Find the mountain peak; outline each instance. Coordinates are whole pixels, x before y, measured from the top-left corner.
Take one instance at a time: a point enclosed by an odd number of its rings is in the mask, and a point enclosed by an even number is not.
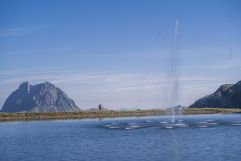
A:
[[[28,81],[21,83],[19,87],[20,88],[26,88],[30,85]]]
[[[42,88],[48,89],[52,88],[56,88],[55,85],[49,82],[43,82],[45,83],[41,83],[38,85],[43,87]]]
[[[222,96],[226,94],[225,93],[235,84],[224,84],[220,86],[214,93],[216,95]]]
[[[51,83],[46,81],[47,82],[41,83],[44,84],[46,86],[53,86],[55,85]]]
[[[3,106],[2,111],[5,112],[25,112],[23,111],[32,112],[61,112],[74,111],[78,111],[80,110],[73,100],[68,97],[61,89],[56,87],[54,84],[47,82],[42,83],[34,85],[30,85],[29,82],[25,82],[20,85],[18,89],[13,92],[6,100]]]
[[[226,84],[222,85],[213,93],[197,100],[191,105],[188,107],[195,108],[200,108],[209,107],[216,108],[214,107],[221,108],[241,108],[241,81],[240,81],[235,84]]]
[[[26,81],[27,82],[23,82],[19,87],[19,89],[20,89],[27,92],[28,93],[30,93],[30,89],[31,87],[30,83]]]

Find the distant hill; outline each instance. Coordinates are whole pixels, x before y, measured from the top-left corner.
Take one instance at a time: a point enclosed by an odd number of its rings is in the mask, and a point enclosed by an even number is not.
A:
[[[66,93],[65,93],[54,85],[48,82],[40,83],[42,84],[31,85],[27,82],[25,82],[20,85],[18,89],[13,92],[12,93],[6,100],[2,108],[2,112],[63,112],[80,111],[79,107],[77,106],[73,100],[68,97]]]
[[[235,84],[226,84],[222,85],[212,94],[211,94],[199,99],[191,105],[188,107],[193,108],[203,108],[207,107],[212,108],[241,108],[241,81],[240,81]]]
[[[174,108],[175,111],[179,111],[183,110],[187,108],[187,106],[179,105],[178,105],[171,107],[167,108],[167,110],[170,110]]]

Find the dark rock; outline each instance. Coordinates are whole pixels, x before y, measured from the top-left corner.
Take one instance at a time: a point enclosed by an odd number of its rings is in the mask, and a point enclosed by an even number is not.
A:
[[[66,95],[63,91],[52,84],[48,82],[40,83],[42,84],[31,85],[27,82],[25,82],[20,85],[18,89],[11,94],[6,100],[3,106],[2,111],[3,112],[63,112],[80,111],[79,107],[75,104],[75,102]]]
[[[241,108],[241,81],[237,82],[239,83],[233,84],[225,84],[221,86],[212,94],[211,94],[199,99],[191,105],[188,107],[195,108],[206,108],[204,107],[211,108]]]

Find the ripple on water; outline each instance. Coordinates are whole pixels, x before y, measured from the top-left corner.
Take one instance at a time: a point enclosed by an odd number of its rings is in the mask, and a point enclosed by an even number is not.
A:
[[[124,129],[129,130],[134,128],[127,127]]]
[[[173,129],[175,127],[171,125],[169,125],[164,127],[167,129]]]
[[[216,122],[209,122],[206,124],[213,125],[218,125],[220,123]]]
[[[166,121],[161,121],[160,123],[165,124],[169,123]]]
[[[196,122],[199,124],[207,124],[209,122],[199,121],[201,122]]]
[[[209,128],[221,126],[241,126],[241,120],[225,121],[220,121],[208,119],[204,119],[206,120],[187,121],[189,120],[176,120],[178,121],[174,124],[173,124],[166,120],[159,120],[161,121],[155,120],[139,120],[127,122],[118,122],[108,123],[104,125],[102,125],[103,128],[114,129],[122,129],[127,130],[143,128],[152,128],[152,127],[164,129],[168,129],[185,128]]]
[[[241,126],[241,120],[235,120],[237,121],[232,121],[234,122],[230,125],[237,126]]]
[[[234,126],[241,126],[241,123],[234,123],[236,124],[231,124]]]
[[[206,125],[200,125],[197,127],[202,128],[208,128],[210,126]]]
[[[241,123],[241,121],[239,120],[235,121],[233,122],[235,123]]]
[[[120,129],[122,127],[118,126],[110,126],[107,128],[114,129]]]
[[[133,128],[140,128],[145,126],[136,125],[132,125],[128,127]]]
[[[144,121],[148,123],[153,122],[150,120],[146,120],[148,121]]]
[[[207,122],[211,122],[215,120],[206,120]]]
[[[188,127],[188,125],[184,123],[179,123],[175,124],[175,126],[184,128],[187,127]]]

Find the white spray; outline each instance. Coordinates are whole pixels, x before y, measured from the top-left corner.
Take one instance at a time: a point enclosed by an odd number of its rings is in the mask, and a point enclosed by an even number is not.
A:
[[[180,20],[176,19],[174,35],[174,39],[173,46],[170,59],[169,74],[168,72],[170,85],[169,102],[170,100],[169,104],[172,108],[172,123],[175,123],[175,111],[174,106],[177,105],[179,96],[179,73],[178,71],[179,57],[177,49],[177,41],[179,25],[179,21]]]

